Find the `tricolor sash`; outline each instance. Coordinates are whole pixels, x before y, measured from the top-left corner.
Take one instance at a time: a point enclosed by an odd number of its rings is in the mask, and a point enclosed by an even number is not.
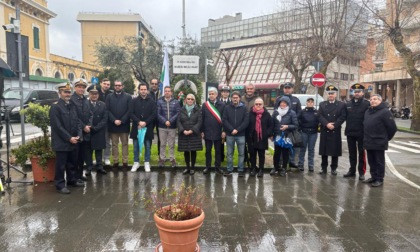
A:
[[[220,124],[222,124],[221,117],[219,112],[215,106],[213,104],[208,101],[205,104],[207,108],[210,112]]]

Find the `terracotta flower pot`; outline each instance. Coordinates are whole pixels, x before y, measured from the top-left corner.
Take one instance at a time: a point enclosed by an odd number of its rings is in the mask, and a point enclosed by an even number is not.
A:
[[[46,169],[42,168],[39,164],[39,158],[37,157],[31,157],[30,159],[32,167],[33,175],[35,183],[36,182],[47,182],[54,181],[55,173],[55,164],[56,158],[48,159],[47,163],[47,167]]]
[[[154,214],[154,219],[157,227],[159,231],[160,238],[164,252],[192,252],[196,251],[199,229],[203,223],[205,215],[203,211],[202,211],[201,215],[195,218],[190,220],[180,221],[173,221],[165,220],[161,218]]]

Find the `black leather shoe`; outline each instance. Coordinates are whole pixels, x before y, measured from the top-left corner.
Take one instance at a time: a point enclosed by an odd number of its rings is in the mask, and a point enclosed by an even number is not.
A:
[[[370,183],[368,184],[373,183],[375,182],[375,179],[371,178],[368,178],[370,179],[364,180],[363,179],[362,183]]]
[[[185,169],[182,174],[185,175],[190,173],[190,170],[189,169]]]
[[[304,171],[304,167],[300,167],[298,168],[300,172],[303,172]]]
[[[89,170],[85,172],[85,176],[88,177],[92,176],[91,175],[91,171]]]
[[[363,181],[364,179],[365,181],[365,177],[362,173],[360,176],[359,174],[359,180]]]
[[[324,170],[322,170],[318,173],[321,175],[326,175],[327,173],[327,171],[323,169]]]
[[[278,173],[278,169],[274,168],[270,171],[270,174],[271,176],[279,174]]]
[[[298,168],[298,166],[294,163],[289,163],[289,168]]]
[[[195,170],[193,169],[192,168],[189,172],[190,175],[194,175],[195,174]]]
[[[232,171],[225,171],[223,175],[227,177],[232,175]]]
[[[263,170],[261,167],[258,172],[257,177],[263,177],[264,173],[263,174]]]
[[[279,176],[283,176],[282,177],[286,176],[286,170],[285,169],[281,169],[279,173]]]
[[[80,179],[82,181],[87,181],[88,180],[87,177],[83,176],[81,176]]]
[[[64,187],[60,189],[57,189],[57,192],[63,194],[70,194],[70,190],[68,188]]]
[[[203,174],[208,174],[210,169],[206,167],[203,171]]]
[[[355,177],[356,175],[356,174],[349,171],[349,172],[343,175],[344,178]]]
[[[76,182],[68,183],[67,185],[74,187],[84,187],[85,185],[86,184],[82,181],[78,180]]]
[[[332,170],[331,173],[331,175],[336,176],[337,175],[337,171],[336,170]]]
[[[254,177],[256,174],[256,170],[257,169],[253,168],[250,173],[250,176]]]
[[[223,174],[223,170],[219,167],[216,167],[215,169],[216,173],[221,174]]]
[[[309,167],[309,171],[308,169],[309,172],[314,172],[314,168],[313,167]]]
[[[98,168],[97,173],[103,174],[104,175],[108,173],[103,169],[99,169]]]
[[[376,181],[372,183],[371,182],[371,187],[379,187],[383,185],[383,182],[381,181]]]

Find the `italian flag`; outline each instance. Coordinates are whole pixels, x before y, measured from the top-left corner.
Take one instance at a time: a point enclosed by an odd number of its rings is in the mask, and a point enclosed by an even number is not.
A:
[[[164,58],[163,62],[162,71],[160,77],[160,81],[161,85],[160,85],[162,97],[164,94],[164,89],[166,86],[170,86],[169,73],[169,60],[168,55],[167,48],[164,48]]]

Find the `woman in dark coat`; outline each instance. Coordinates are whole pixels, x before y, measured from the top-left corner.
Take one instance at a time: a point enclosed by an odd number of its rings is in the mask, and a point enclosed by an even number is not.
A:
[[[250,176],[255,176],[257,171],[256,163],[257,153],[258,155],[259,164],[258,169],[258,177],[262,177],[265,161],[265,152],[268,148],[268,138],[272,136],[273,124],[272,118],[271,116],[264,106],[264,102],[261,98],[257,98],[254,103],[254,106],[250,110],[249,119],[249,123],[246,135],[246,139],[248,147],[248,151],[250,155],[250,161],[252,168]]]
[[[180,112],[177,121],[177,126],[179,135],[178,138],[178,151],[183,151],[186,164],[186,168],[183,172],[184,175],[187,174],[193,175],[196,172],[194,171],[196,159],[196,152],[202,149],[201,129],[202,117],[201,109],[195,104],[195,96],[192,94],[188,94],[185,99],[185,103]]]
[[[294,130],[298,129],[298,122],[296,113],[290,108],[290,100],[287,96],[283,96],[280,100],[279,107],[274,111],[272,116],[274,125],[273,131],[275,136],[281,135],[283,131],[286,135]],[[275,151],[273,159],[274,163],[274,167],[270,173],[270,175],[275,175],[279,174],[281,176],[285,176],[288,163],[289,159],[289,149],[285,148],[275,145]],[[280,156],[282,156],[282,168],[279,167]]]

